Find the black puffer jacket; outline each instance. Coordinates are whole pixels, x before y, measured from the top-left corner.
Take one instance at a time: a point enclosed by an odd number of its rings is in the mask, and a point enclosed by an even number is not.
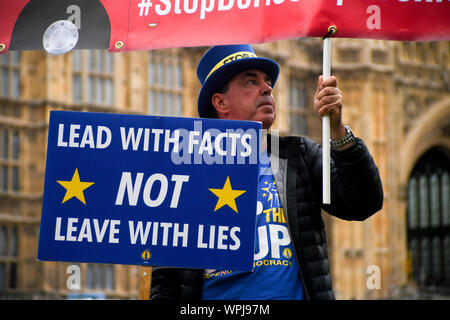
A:
[[[332,288],[327,248],[325,229],[321,214],[321,208],[330,214],[345,220],[364,220],[381,209],[383,201],[383,190],[377,167],[362,140],[357,138],[353,146],[343,151],[331,151],[331,205],[322,205],[322,153],[320,145],[304,137],[279,137],[279,148],[272,148],[271,160],[275,178],[282,203],[304,286],[305,299],[335,299]],[[181,301],[195,301],[201,298],[202,278],[203,270],[172,268],[158,268],[153,268],[151,296],[152,300],[163,299]],[[278,171],[274,167],[274,159],[278,160]],[[280,150],[278,155],[275,149]],[[269,151],[271,138],[269,138]]]

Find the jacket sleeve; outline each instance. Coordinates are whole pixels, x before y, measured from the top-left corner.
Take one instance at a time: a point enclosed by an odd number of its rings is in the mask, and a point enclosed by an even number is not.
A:
[[[150,300],[169,301],[176,301],[179,299],[178,294],[180,284],[178,280],[178,273],[176,268],[152,267],[152,275],[150,295]]]
[[[150,300],[186,302],[200,300],[203,277],[203,273],[202,269],[169,268],[167,267],[152,267],[152,278],[150,294]]]
[[[330,174],[331,186],[331,204],[327,205],[322,204],[322,209],[336,217],[346,220],[357,220],[361,221],[366,219],[378,211],[382,208],[384,195],[381,181],[377,167],[369,151],[364,143],[360,138],[356,138],[355,143],[347,149],[341,151],[331,150]],[[322,202],[322,149],[320,145],[310,141],[306,143],[312,158],[312,167],[314,186],[319,197],[318,201]]]

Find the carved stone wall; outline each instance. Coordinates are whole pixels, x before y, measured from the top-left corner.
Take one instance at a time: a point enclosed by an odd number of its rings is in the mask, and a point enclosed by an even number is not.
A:
[[[351,126],[356,135],[363,139],[372,153],[383,181],[385,196],[383,209],[365,222],[347,222],[323,215],[326,222],[334,288],[338,299],[403,298],[414,285],[409,279],[410,268],[406,240],[406,197],[405,190],[412,168],[422,154],[431,147],[438,145],[450,149],[450,42],[392,42],[375,40],[333,39],[332,72],[338,79],[338,85],[344,95],[344,108],[343,121]],[[50,56],[42,52],[24,51],[20,57],[20,98],[0,97],[0,129],[17,130],[20,135],[20,190],[16,192],[0,192],[0,226],[16,226],[19,238],[17,284],[14,288],[0,292],[0,296],[45,297],[64,297],[69,291],[66,285],[68,263],[36,262],[36,256],[42,200],[49,110],[55,109],[143,114],[147,112],[147,89],[146,84],[149,53],[145,51],[114,54],[113,88],[114,100],[113,105],[99,105],[92,103],[79,103],[74,101],[74,81],[71,53],[61,56]],[[274,93],[279,111],[274,127],[282,134],[291,134],[294,119],[289,96],[293,77],[302,83],[308,110],[302,111],[308,128],[306,135],[321,143],[321,121],[313,112],[313,99],[318,77],[321,73],[322,43],[320,39],[307,38],[254,45],[257,55],[275,58],[282,68]],[[174,50],[181,58],[183,116],[196,117],[197,94],[201,88],[196,76],[196,64],[207,47],[172,49],[164,52],[173,54]],[[105,291],[108,297],[136,298],[138,290],[138,267],[114,266],[114,288]],[[379,287],[373,277],[379,271]],[[82,274],[86,274],[87,265],[81,264]]]

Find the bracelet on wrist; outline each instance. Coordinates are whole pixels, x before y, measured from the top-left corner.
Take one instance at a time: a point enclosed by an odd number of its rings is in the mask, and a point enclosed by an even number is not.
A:
[[[333,149],[339,148],[344,146],[355,141],[355,137],[352,131],[349,126],[346,125],[345,127],[346,131],[346,135],[344,137],[334,140],[330,140],[330,144]]]

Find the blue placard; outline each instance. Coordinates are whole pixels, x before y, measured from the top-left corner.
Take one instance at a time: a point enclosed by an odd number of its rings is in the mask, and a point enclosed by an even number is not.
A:
[[[244,270],[252,270],[253,266],[258,169],[259,137],[261,126],[259,122],[188,118],[57,111],[52,111],[50,115],[44,193],[38,253],[38,260],[163,266]]]

